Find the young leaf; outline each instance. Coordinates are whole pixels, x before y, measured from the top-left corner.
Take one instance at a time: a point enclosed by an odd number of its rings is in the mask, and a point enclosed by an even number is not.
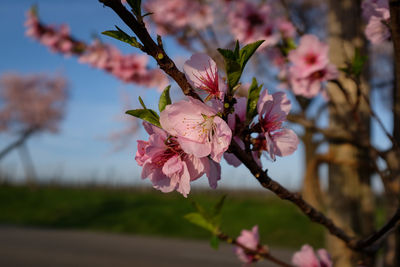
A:
[[[136,38],[129,35],[122,30],[117,26],[115,26],[117,29],[117,31],[113,30],[107,31],[102,32],[102,34],[106,35],[111,37],[129,44],[135,47],[140,48],[141,48],[141,44],[139,44]]]
[[[240,51],[240,64],[243,72],[243,70],[248,61],[255,52],[260,45],[265,41],[263,40],[261,40],[247,45],[243,47]]]
[[[144,109],[148,109],[147,108],[144,103],[144,102],[140,96],[138,98],[141,105]]]
[[[219,53],[223,56],[225,63],[225,67],[227,75],[229,88],[231,89],[239,82],[242,72],[240,64],[238,63],[238,59],[235,55],[233,51],[226,49],[218,49]]]
[[[359,49],[357,48],[356,47],[355,53],[352,64],[352,71],[355,76],[360,76],[362,72],[363,71],[364,65],[368,58],[366,55],[362,55]]]
[[[159,107],[159,111],[162,112],[164,110],[167,105],[171,104],[170,91],[170,87],[171,87],[170,85],[165,88],[160,97],[158,107]]]
[[[128,3],[131,7],[133,11],[136,16],[137,17],[141,17],[141,0],[127,0]]]
[[[160,122],[159,121],[159,117],[156,112],[150,109],[137,109],[133,110],[129,110],[125,113],[136,117],[146,121],[156,126],[161,128]]]
[[[247,121],[251,121],[257,113],[257,103],[259,99],[260,95],[260,92],[262,88],[262,85],[259,86],[256,79],[254,78],[253,77],[252,83],[249,89],[248,99],[247,102],[247,106],[246,117]]]
[[[189,213],[184,216],[184,218],[190,222],[215,234],[218,231],[216,227],[202,216],[200,213]]]
[[[210,240],[210,245],[213,249],[218,250],[219,246],[219,241],[220,241],[218,237],[215,235],[213,235]]]

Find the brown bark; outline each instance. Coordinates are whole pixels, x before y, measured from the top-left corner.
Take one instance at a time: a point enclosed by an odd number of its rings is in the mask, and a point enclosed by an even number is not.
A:
[[[370,184],[370,176],[371,172],[368,161],[368,151],[351,144],[336,144],[330,143],[329,153],[333,156],[333,162],[329,164],[328,216],[332,218],[337,224],[347,232],[364,236],[372,233],[374,229],[374,199]],[[366,44],[363,37],[361,15],[361,1],[347,0],[330,0],[328,20],[330,53],[332,63],[339,67],[344,67],[354,54],[356,46],[364,54],[366,50]],[[352,81],[343,75],[337,80],[342,84],[348,95],[346,97],[335,84],[328,88],[330,98],[336,107],[330,108],[330,128],[335,128],[346,130],[350,133],[357,133],[357,138],[363,140],[369,139],[369,111],[366,103],[361,98],[356,112],[353,104],[357,102],[357,90],[361,89]],[[366,266],[372,266],[374,260],[372,255],[363,254],[349,250],[343,242],[335,237],[327,235],[327,246],[332,256],[336,266],[346,267],[355,266],[361,262]],[[362,89],[367,96],[368,92],[365,81],[360,81]],[[339,164],[337,160],[344,162]]]
[[[393,139],[395,140],[396,144],[400,144],[400,80],[399,82],[400,74],[400,0],[390,0],[390,25],[391,35],[394,47],[394,76],[393,99],[392,107],[393,109]],[[397,149],[396,151],[391,151],[387,157],[387,161],[388,165],[392,171],[392,174],[388,181],[385,182],[387,201],[386,210],[388,215],[394,211],[399,206],[400,184],[400,154]],[[385,248],[384,261],[384,267],[391,267],[400,266],[400,231],[398,227],[397,230],[392,233],[388,236]]]

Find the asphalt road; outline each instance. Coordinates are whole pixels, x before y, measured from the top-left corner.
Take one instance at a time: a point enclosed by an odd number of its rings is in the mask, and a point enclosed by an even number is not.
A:
[[[55,230],[9,227],[1,226],[0,231],[0,267],[64,267],[68,266],[79,267],[83,266],[108,267],[128,267],[177,266],[208,266],[216,266],[220,267],[231,266],[241,266],[233,252],[233,247],[222,243],[218,251],[213,250],[207,242],[134,236],[66,230]],[[290,260],[291,252],[282,250],[272,250],[272,253],[282,259]],[[266,261],[257,264],[257,266],[276,266]]]

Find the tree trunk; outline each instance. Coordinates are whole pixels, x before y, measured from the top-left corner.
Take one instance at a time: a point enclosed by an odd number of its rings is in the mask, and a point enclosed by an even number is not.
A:
[[[394,47],[394,76],[393,99],[392,107],[393,109],[393,136],[397,143],[400,144],[400,63],[400,0],[390,0],[390,21],[391,35]],[[385,181],[386,199],[387,206],[386,204],[387,217],[389,217],[399,205],[400,183],[400,153],[392,150],[387,157],[387,161],[389,168],[393,171],[389,181]],[[393,267],[400,266],[400,229],[398,228],[387,237],[386,247],[384,257],[384,267]]]
[[[344,228],[349,234],[366,236],[374,231],[374,198],[370,184],[370,178],[371,172],[369,164],[368,151],[364,151],[351,144],[330,144],[329,153],[332,157],[332,161],[329,165],[329,185],[327,207],[328,216],[340,227]],[[351,61],[357,47],[362,54],[366,54],[366,43],[364,39],[362,29],[361,0],[329,0],[329,10],[328,19],[330,54],[331,62],[339,67],[346,67],[345,62]],[[356,111],[353,111],[357,97],[357,87],[354,82],[341,75],[339,80],[349,94],[352,104],[350,104],[342,92],[334,85],[328,86],[328,92],[331,100],[334,104],[330,109],[330,128],[345,130],[356,134],[360,140],[369,138],[369,113],[366,102],[361,100]],[[336,266],[345,267],[356,266],[361,263],[365,266],[374,266],[374,255],[362,255],[348,249],[344,243],[331,235],[327,235],[327,247],[331,254]],[[365,80],[360,82],[364,94],[368,95],[368,87]]]

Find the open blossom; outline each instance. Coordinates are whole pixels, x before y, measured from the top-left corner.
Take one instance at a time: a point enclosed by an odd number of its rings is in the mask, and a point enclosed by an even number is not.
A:
[[[292,65],[289,69],[289,76],[293,91],[296,95],[300,95],[311,98],[318,94],[321,91],[323,82],[337,78],[338,72],[335,66],[329,62],[329,55],[328,57],[329,48],[327,45],[319,41],[317,37],[313,35],[304,35],[301,39],[297,49],[290,51],[288,58]]]
[[[217,111],[198,100],[188,97],[188,100],[183,100],[167,106],[160,114],[160,122],[163,129],[167,131],[170,135],[175,136],[183,151],[191,155],[201,158],[209,155],[215,162],[220,162],[222,155],[228,148],[231,141],[232,133],[229,127],[225,121],[217,115]]]
[[[252,230],[243,230],[241,231],[241,235],[236,239],[238,243],[239,243],[244,246],[248,249],[252,250],[257,251],[259,242],[259,238],[258,227],[257,225],[252,228]],[[250,263],[254,261],[254,255],[252,255],[248,253],[246,253],[244,249],[238,246],[235,248],[235,252],[239,259],[244,263]]]
[[[216,63],[206,54],[202,53],[197,53],[191,56],[190,60],[186,61],[183,67],[186,77],[193,87],[197,88],[204,92],[208,94],[205,100],[208,100],[214,97],[222,100],[227,88],[223,81],[219,76],[219,75]]]
[[[149,141],[138,140],[138,149],[135,158],[138,164],[143,167],[142,174],[143,179],[148,177],[152,183],[153,187],[165,193],[176,190],[186,197],[190,190],[190,182],[199,178],[206,173],[209,179],[209,183],[212,188],[216,188],[217,182],[220,178],[220,165],[206,157],[200,158],[185,153],[180,146],[175,137],[169,135],[164,130],[145,122],[144,124],[146,131],[150,134]]]
[[[290,111],[291,105],[284,92],[278,92],[271,95],[265,89],[261,94],[257,104],[257,108],[259,115],[259,121],[262,131],[260,135],[261,139],[260,148],[267,151],[271,159],[275,161],[275,156],[287,156],[293,153],[297,148],[299,141],[297,135],[290,129],[283,128],[283,123],[286,119],[287,115]]]
[[[155,23],[157,26],[157,30],[160,35],[173,34],[188,27],[197,30],[202,30],[213,23],[213,17],[212,10],[209,5],[205,4],[198,0],[170,0],[166,1],[162,0],[149,0],[144,3],[144,9],[148,12],[153,13],[150,17]]]
[[[276,26],[277,26],[271,15],[271,7],[265,4],[258,6],[251,2],[247,1],[232,1],[228,9],[228,19],[231,30],[236,39],[245,44],[261,40],[265,40],[262,46],[269,46],[277,44],[281,37],[279,30]]]
[[[325,249],[319,249],[315,255],[315,253],[312,247],[308,245],[303,245],[300,251],[296,252],[293,256],[292,259],[292,263],[297,267],[329,267],[333,266],[332,261],[328,253]]]

